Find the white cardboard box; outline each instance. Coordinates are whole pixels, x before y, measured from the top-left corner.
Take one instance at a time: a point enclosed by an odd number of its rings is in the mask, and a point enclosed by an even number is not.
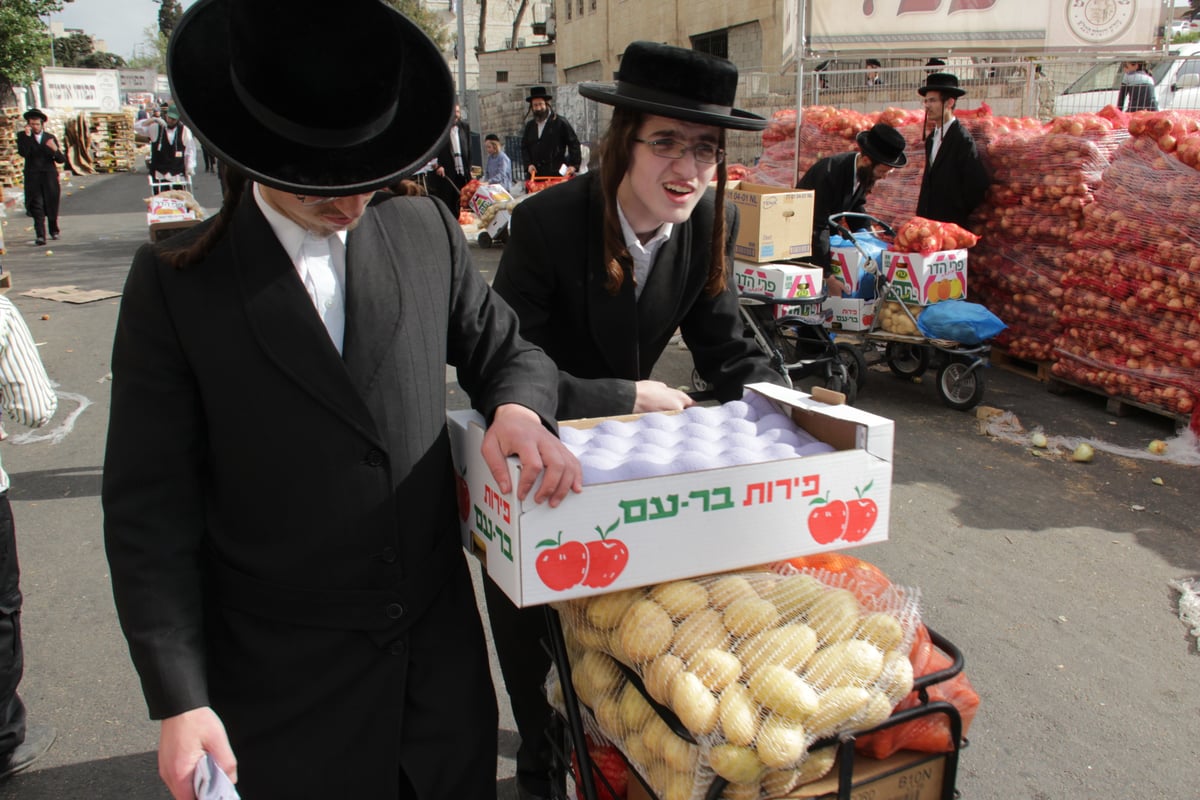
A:
[[[878,301],[841,297],[830,297],[825,301],[824,308],[831,316],[831,323],[834,328],[849,331],[860,331],[869,330],[874,320]]]
[[[852,294],[858,289],[867,259],[854,246],[841,247],[831,246],[830,250],[831,260],[831,274],[841,279],[845,285],[845,294]]]
[[[947,299],[965,299],[967,295],[967,249],[938,251],[925,255],[892,251],[884,251],[884,272],[903,302],[927,305]]]
[[[811,256],[812,250],[812,236],[815,193],[811,190],[799,190],[751,183],[747,181],[729,181],[726,185],[726,199],[738,207],[740,215],[739,231],[735,246],[735,257],[750,261],[763,262]]]
[[[464,547],[484,560],[488,574],[518,606],[529,606],[757,565],[813,553],[838,550],[888,539],[894,422],[849,406],[822,404],[804,393],[765,383],[746,387],[770,399],[800,427],[836,448],[835,453],[588,486],[579,494],[571,494],[555,509],[500,492],[479,453],[484,431],[482,417],[472,410],[447,413],[455,466],[467,491],[462,529]],[[547,585],[538,569],[579,569],[580,544],[604,569],[576,584],[555,591]],[[510,479],[515,488],[519,471],[516,458],[509,458]],[[588,427],[604,420],[595,419],[560,423]]]
[[[735,260],[734,277],[739,291],[763,295],[774,298],[784,298],[793,299],[820,296],[824,290],[823,270],[818,267],[803,267],[792,264],[759,264]],[[774,317],[779,318],[789,314],[798,314],[803,316],[805,311],[815,310],[815,304],[807,308],[780,304],[773,307]],[[820,323],[819,317],[813,321]]]

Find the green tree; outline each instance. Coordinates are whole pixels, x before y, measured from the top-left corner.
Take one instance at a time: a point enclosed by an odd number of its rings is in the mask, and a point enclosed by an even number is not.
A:
[[[444,25],[439,20],[436,14],[423,6],[419,0],[386,0],[386,2],[406,16],[425,32],[435,42],[439,49],[445,50],[449,46],[450,36]]]
[[[99,51],[90,54],[82,59],[79,64],[80,67],[91,69],[117,69],[126,67],[125,59],[120,56],[110,52]]]
[[[91,37],[82,33],[74,33],[69,36],[54,39],[53,44],[56,66],[67,67],[80,67],[83,60],[94,52],[94,43]]]
[[[127,66],[133,69],[153,69],[159,74],[165,74],[165,67],[168,38],[160,33],[155,26],[149,26],[143,30],[144,39],[138,50],[138,54],[128,60]]]
[[[40,67],[49,63],[51,52],[51,43],[46,21],[42,18],[62,9],[63,0],[3,0],[0,4],[0,103],[9,104],[14,98],[12,87],[18,84],[27,84],[35,78]]]
[[[160,7],[158,14],[158,29],[159,33],[169,39],[171,34],[183,13],[182,6],[179,0],[154,0]]]

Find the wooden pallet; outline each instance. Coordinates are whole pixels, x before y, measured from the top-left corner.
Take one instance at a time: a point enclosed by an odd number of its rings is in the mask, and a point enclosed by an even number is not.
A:
[[[1019,358],[1012,355],[1002,347],[993,344],[990,355],[991,365],[1036,381],[1045,383],[1055,379],[1051,372],[1052,362],[1044,361],[1033,361]]]
[[[1142,403],[1126,398],[1110,395],[1102,389],[1066,380],[1060,377],[1051,375],[1047,383],[1048,391],[1054,394],[1066,394],[1072,391],[1082,391],[1102,398],[1106,401],[1105,411],[1115,416],[1123,417],[1142,411],[1172,420],[1177,432],[1188,426],[1190,419],[1188,415],[1176,413],[1160,407]]]

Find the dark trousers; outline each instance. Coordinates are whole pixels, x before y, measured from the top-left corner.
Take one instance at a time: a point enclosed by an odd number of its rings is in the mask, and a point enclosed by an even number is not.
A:
[[[36,238],[45,240],[47,233],[47,221],[50,235],[59,235],[58,216],[59,212],[60,190],[57,173],[38,172],[25,174],[25,199],[27,215],[33,218]]]
[[[537,795],[552,796],[551,785],[562,783],[561,775],[551,776],[553,760],[549,727],[555,713],[546,699],[543,688],[551,663],[550,657],[540,642],[547,636],[545,609],[541,607],[518,608],[486,574],[483,581],[485,598],[497,656],[521,741],[517,755],[517,779],[522,786]]]
[[[19,588],[19,573],[13,520],[9,501],[6,492],[0,494],[0,764],[4,763],[12,753],[25,740],[25,709],[16,691],[23,673],[23,651],[21,639],[20,616],[22,597]]]

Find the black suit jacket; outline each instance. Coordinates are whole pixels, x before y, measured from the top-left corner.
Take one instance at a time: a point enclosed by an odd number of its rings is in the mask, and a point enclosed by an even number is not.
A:
[[[966,229],[970,214],[983,200],[991,180],[987,173],[972,137],[960,122],[956,121],[948,130],[935,162],[930,163],[934,133],[927,137],[924,144],[926,160],[917,206],[917,215],[930,219],[956,223]]]
[[[154,719],[210,704],[227,724],[247,797],[397,797],[401,762],[411,777],[424,768],[456,772],[419,748],[422,732],[403,723],[423,706],[414,698],[437,698],[437,714],[462,715],[463,737],[482,724],[494,752],[495,705],[486,666],[486,651],[461,548],[445,410],[446,364],[455,365],[459,382],[488,418],[500,403],[521,402],[553,424],[557,371],[545,355],[518,337],[516,317],[473,269],[460,228],[438,203],[426,198],[391,198],[371,206],[347,239],[345,355],[336,352],[289,258],[247,190],[226,234],[204,260],[183,270],[165,266],[152,245],[139,249],[125,287],[113,349],[111,413],[102,491],[105,535],[117,608]],[[182,236],[200,235],[208,222]]]
[[[858,155],[857,151],[826,157],[816,162],[804,175],[798,184],[798,188],[814,190],[813,249],[813,261],[823,267],[828,275],[831,263],[829,215],[843,212],[865,213],[865,193],[860,186],[856,192],[854,185],[855,161]],[[852,230],[866,228],[866,222],[859,220],[849,219],[844,222]]]
[[[522,335],[545,349],[561,370],[559,409],[561,419],[629,413],[633,408],[636,381],[648,378],[676,328],[680,328],[701,377],[713,384],[721,401],[739,398],[746,382],[783,382],[751,339],[745,337],[732,278],[726,290],[712,298],[703,293],[710,261],[714,195],[710,189],[686,222],[677,225],[659,251],[640,299],[635,299],[632,275],[629,270],[616,297],[606,291],[602,236],[603,203],[598,172],[590,172],[532,196],[514,208],[508,241],[492,287],[512,305],[520,318]],[[726,203],[727,263],[732,264],[738,219],[735,206]]]
[[[25,160],[23,169],[26,176],[48,173],[53,174],[57,173],[57,164],[65,164],[66,158],[56,137],[48,132],[44,132],[40,143],[22,130],[16,137],[18,154]],[[47,145],[50,140],[54,142],[58,149],[53,151]]]
[[[453,125],[442,148],[438,152],[437,158],[438,164],[445,170],[445,176],[454,184],[457,189],[461,189],[470,180],[471,154],[471,141],[469,125],[464,121],[460,120]],[[460,138],[461,154],[463,166],[461,172],[457,169],[450,142],[450,136],[454,135],[456,130]]]
[[[526,174],[530,165],[535,166],[539,177],[558,177],[561,164],[579,169],[581,162],[581,147],[576,133],[568,122],[556,114],[551,114],[539,138],[536,119],[530,119],[523,130],[522,145],[522,157]]]

